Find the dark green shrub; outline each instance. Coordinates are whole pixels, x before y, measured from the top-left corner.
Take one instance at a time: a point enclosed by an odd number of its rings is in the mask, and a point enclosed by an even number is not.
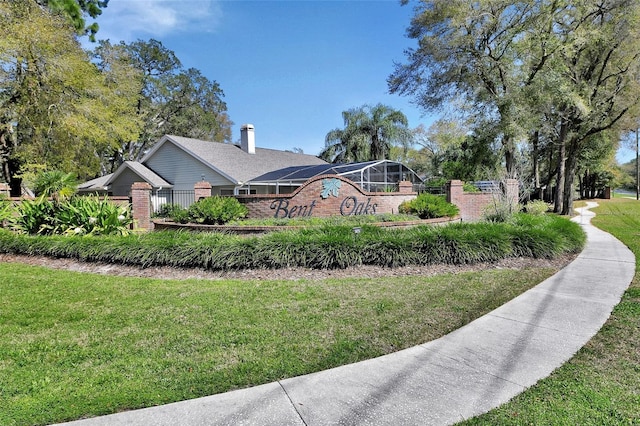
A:
[[[211,196],[200,200],[190,206],[189,211],[190,221],[203,224],[223,224],[233,220],[245,217],[248,213],[248,209],[235,198],[231,197]]]
[[[166,218],[172,218],[176,212],[183,211],[181,210],[186,210],[179,204],[171,203],[167,203],[162,205],[161,205],[157,214],[156,215],[157,217]]]
[[[175,222],[184,224],[189,222],[189,210],[183,207],[180,204],[168,203],[162,205],[159,210],[156,216],[163,218],[169,218]]]
[[[479,188],[472,183],[468,182],[463,182],[463,191],[465,192],[476,193],[481,192]]]
[[[422,193],[412,201],[404,202],[399,206],[400,213],[410,214],[414,214],[423,219],[446,217],[452,217],[457,215],[459,211],[458,207],[446,201],[443,196],[426,193]]]
[[[190,218],[189,210],[182,208],[178,209],[176,209],[172,212],[171,219],[175,222],[184,224],[189,222]]]

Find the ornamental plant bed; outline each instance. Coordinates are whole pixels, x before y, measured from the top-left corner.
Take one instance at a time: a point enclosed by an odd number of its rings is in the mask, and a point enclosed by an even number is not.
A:
[[[520,214],[510,223],[455,223],[445,226],[420,225],[405,229],[390,229],[364,224],[355,228],[351,225],[328,225],[275,232],[259,235],[236,235],[219,232],[158,231],[139,235],[87,237],[44,236],[18,235],[5,230],[0,231],[0,253],[36,255],[145,267],[158,266],[201,268],[216,271],[259,269],[278,269],[295,267],[317,269],[342,269],[367,265],[394,268],[413,265],[448,264],[456,265],[495,261],[513,257],[552,258],[563,254],[580,252],[586,238],[579,225],[557,216],[534,216]]]

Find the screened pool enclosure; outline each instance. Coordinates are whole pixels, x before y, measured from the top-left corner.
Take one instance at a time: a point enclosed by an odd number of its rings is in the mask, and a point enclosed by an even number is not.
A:
[[[248,182],[241,188],[241,193],[270,194],[287,194],[292,192],[311,178],[323,175],[337,175],[350,180],[361,187],[363,191],[374,192],[389,192],[398,190],[398,182],[405,180],[417,185],[422,184],[422,179],[411,169],[400,163],[388,160],[343,164],[334,164],[303,166],[293,166],[267,173]]]

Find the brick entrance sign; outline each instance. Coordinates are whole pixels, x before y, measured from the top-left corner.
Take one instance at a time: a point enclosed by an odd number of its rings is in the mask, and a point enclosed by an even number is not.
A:
[[[392,213],[398,213],[398,206],[404,201],[413,199],[418,195],[412,191],[412,186],[410,182],[400,182],[399,186],[400,192],[367,192],[363,191],[349,180],[336,175],[327,175],[314,178],[308,181],[291,194],[269,195],[240,195],[235,197],[249,209],[248,218],[281,218],[341,216]]]

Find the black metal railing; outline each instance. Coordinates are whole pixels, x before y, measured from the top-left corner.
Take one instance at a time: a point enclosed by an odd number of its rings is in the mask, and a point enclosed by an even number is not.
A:
[[[187,208],[196,201],[195,198],[195,190],[160,190],[158,191],[152,191],[151,197],[154,213],[159,213],[162,207],[163,206],[169,204],[178,205],[184,208]]]

